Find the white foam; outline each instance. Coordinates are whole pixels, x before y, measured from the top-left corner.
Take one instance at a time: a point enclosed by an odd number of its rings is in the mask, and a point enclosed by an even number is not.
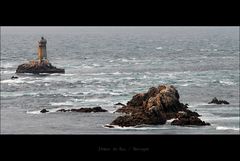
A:
[[[130,60],[125,59],[121,59],[122,62],[128,62]]]
[[[160,50],[162,49],[162,47],[158,47],[155,49]]]
[[[222,84],[231,85],[235,85],[235,83],[231,81],[227,80],[221,80],[223,81],[218,81]]]
[[[40,114],[42,113],[38,110],[39,111],[28,111],[25,113],[30,114]]]
[[[123,127],[116,125],[112,125],[106,124],[102,126],[105,128],[110,128],[106,126],[113,126],[111,127],[115,129],[126,130],[147,130],[162,129],[168,129],[170,128],[155,126],[156,127],[145,125],[133,126],[127,127]]]
[[[179,86],[189,86],[191,84],[188,83],[186,83],[181,85]]]
[[[115,72],[111,74],[115,75],[120,75],[122,73],[118,72]]]
[[[11,83],[9,84],[14,83],[24,83],[24,81],[20,79],[8,79],[6,80],[2,80],[1,83]]]
[[[73,102],[67,101],[65,102],[50,102],[50,105],[55,106],[68,105],[73,105]]]
[[[216,104],[201,103],[191,103],[193,104],[189,104],[188,107],[192,107],[203,106],[212,106]]]
[[[15,73],[15,71],[1,71],[1,74],[11,74]]]
[[[95,67],[100,67],[102,65],[94,63],[91,65]]]
[[[218,126],[217,125],[216,130],[232,130],[239,131],[239,128],[235,127],[226,127],[222,126]]]

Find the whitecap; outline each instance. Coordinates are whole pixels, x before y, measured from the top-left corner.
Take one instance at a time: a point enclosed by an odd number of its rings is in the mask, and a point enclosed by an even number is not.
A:
[[[185,84],[178,85],[181,86],[189,86],[190,84],[189,83],[185,83]]]
[[[158,47],[155,49],[160,50],[162,49],[162,47]]]
[[[44,83],[45,86],[50,86],[50,84],[48,83]]]
[[[50,105],[55,106],[61,106],[62,105],[69,106],[73,105],[73,102],[67,101],[65,102],[50,102]]]
[[[122,73],[118,72],[115,72],[111,74],[115,75],[120,75]]]
[[[89,69],[93,68],[93,67],[86,65],[82,66],[81,68]]]
[[[217,125],[216,130],[232,130],[239,131],[239,128],[235,127],[228,127],[222,126],[218,126]]]
[[[231,81],[227,80],[218,81],[222,84],[229,85],[235,85],[235,83]]]
[[[25,113],[30,114],[40,114],[42,113],[38,110],[39,111],[28,111]]]
[[[16,72],[14,71],[1,71],[1,74],[14,74]]]
[[[118,96],[122,94],[121,93],[111,92],[109,94],[114,96]]]
[[[15,80],[11,79],[6,79],[8,80],[1,80],[1,83],[24,83],[24,81],[20,79],[13,79]]]
[[[94,63],[91,65],[95,67],[100,67],[102,65]]]
[[[122,62],[128,62],[130,60],[125,59],[121,59]]]

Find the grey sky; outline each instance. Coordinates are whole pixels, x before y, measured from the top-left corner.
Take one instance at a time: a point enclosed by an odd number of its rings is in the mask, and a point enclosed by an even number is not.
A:
[[[216,31],[231,33],[235,35],[239,35],[239,27],[235,26],[231,27],[204,27],[199,26],[195,27],[181,26],[172,26],[174,27],[168,26],[156,26],[150,27],[146,26],[135,26],[129,27],[113,26],[107,27],[109,26],[91,26],[87,27],[83,26],[55,26],[35,27],[37,26],[23,27],[14,26],[10,27],[1,27],[1,34],[34,34],[38,33],[42,35],[51,34],[71,34],[92,33],[105,33],[105,32],[109,33],[113,32],[122,33],[126,32],[127,33],[131,32],[132,33],[137,34],[145,32],[149,33],[153,33],[153,34],[157,32],[166,33],[177,34],[175,33],[191,34],[195,32]]]

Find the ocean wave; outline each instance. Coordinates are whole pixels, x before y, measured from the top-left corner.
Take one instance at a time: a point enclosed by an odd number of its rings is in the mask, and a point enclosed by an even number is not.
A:
[[[12,79],[1,80],[1,83],[16,84],[20,84],[18,83],[23,84],[21,83],[33,84],[37,82],[42,82],[42,80],[38,78],[24,77],[20,77],[22,78]]]
[[[67,101],[65,102],[50,102],[49,104],[53,106],[72,106],[73,104],[73,102]]]
[[[153,127],[155,126],[145,125],[140,125],[127,127],[123,127],[116,125],[112,125],[106,124],[102,126],[105,128],[110,128],[107,126],[111,126],[113,129],[128,130],[156,130],[165,129],[169,129],[169,127],[163,126],[159,127],[161,126],[157,126]]]
[[[235,83],[231,81],[227,80],[218,81],[222,84],[229,85],[235,85]]]
[[[14,74],[16,72],[14,71],[1,71],[1,74]]]
[[[233,85],[237,84],[232,81],[225,79],[227,80],[213,80],[212,83],[217,83],[225,85]]]
[[[192,107],[205,106],[214,106],[216,104],[210,104],[203,102],[199,102],[201,103],[193,103],[188,105],[188,107],[192,108]]]
[[[156,50],[161,50],[163,48],[161,47],[157,47]]]
[[[239,128],[235,127],[228,127],[222,126],[218,126],[217,125],[216,130],[232,130],[239,131]]]

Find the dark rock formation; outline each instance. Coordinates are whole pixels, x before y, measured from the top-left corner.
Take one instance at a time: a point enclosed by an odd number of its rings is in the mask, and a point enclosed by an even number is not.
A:
[[[39,112],[43,113],[50,112],[48,110],[44,109],[43,109]]]
[[[98,107],[89,108],[85,108],[73,109],[66,109],[68,110],[64,109],[57,110],[57,112],[71,112],[69,111],[74,112],[86,112],[84,113],[93,112],[107,112],[107,110],[103,109],[102,108],[98,106]]]
[[[57,68],[51,65],[51,63],[47,62],[41,62],[33,61],[31,62],[19,65],[16,71],[16,73],[32,73],[36,74],[43,73],[65,73],[65,70],[63,69]]]
[[[188,125],[196,125],[200,126],[207,125],[211,125],[208,123],[206,123],[198,118],[198,116],[194,115],[189,114],[191,113],[183,112],[179,112],[177,116],[177,119],[173,120],[171,123],[171,125],[185,126]]]
[[[213,104],[211,103],[216,104],[228,104],[230,103],[224,100],[219,100],[215,97],[214,97],[211,102],[207,103],[209,104]]]
[[[183,121],[178,124],[187,125],[207,125],[207,123],[202,122],[200,123],[201,120],[197,117],[201,116],[197,112],[193,112],[188,109],[187,104],[180,103],[179,100],[180,97],[178,92],[173,85],[161,85],[157,87],[150,87],[147,93],[140,93],[133,96],[131,100],[127,102],[127,106],[122,107],[115,111],[128,114],[124,116],[120,116],[109,125],[130,126],[134,126],[142,124],[149,124],[153,125],[160,124],[165,124],[166,120],[174,118],[178,118],[177,120]],[[173,125],[176,125],[178,121],[174,121]],[[187,116],[188,122],[184,120],[186,119],[185,115]],[[184,113],[184,118],[181,113]]]
[[[13,76],[12,75],[11,79],[17,79],[19,77]]]
[[[67,109],[59,109],[61,110],[57,110],[57,112],[68,112],[72,110],[69,109],[65,110]]]
[[[166,118],[165,114],[161,112],[149,111],[138,111],[140,112],[133,113],[130,115],[120,116],[113,121],[110,125],[116,125],[124,127],[122,126],[133,126],[145,124],[155,125],[160,124],[165,124],[166,122]]]

